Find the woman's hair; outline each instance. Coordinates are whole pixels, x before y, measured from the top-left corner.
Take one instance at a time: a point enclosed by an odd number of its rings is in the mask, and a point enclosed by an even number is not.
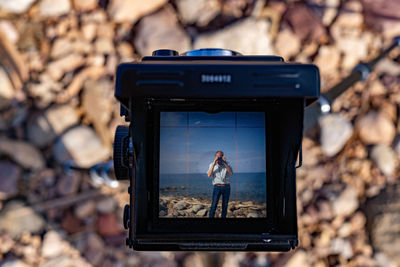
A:
[[[219,152],[223,153],[222,154],[223,157],[224,155],[223,151],[219,150],[217,151],[216,151],[215,155]]]

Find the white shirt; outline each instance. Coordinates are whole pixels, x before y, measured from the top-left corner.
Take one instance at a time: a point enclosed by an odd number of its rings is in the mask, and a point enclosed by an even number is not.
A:
[[[215,163],[213,171],[211,175],[212,179],[213,179],[212,182],[213,185],[218,184],[230,184],[230,175],[225,166],[223,165],[221,166],[217,164],[219,163]],[[212,162],[209,166],[209,170],[210,169],[213,163]],[[225,163],[229,166],[230,166],[228,162]]]

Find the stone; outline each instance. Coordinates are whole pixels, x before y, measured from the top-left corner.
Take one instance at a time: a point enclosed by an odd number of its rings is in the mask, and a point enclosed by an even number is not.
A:
[[[111,18],[113,20],[118,23],[124,22],[128,22],[133,24],[143,16],[147,14],[151,13],[155,11],[165,4],[168,0],[150,0],[146,1],[138,0],[111,0],[108,6],[107,11]]]
[[[61,226],[66,232],[70,234],[74,234],[79,232],[83,230],[83,226],[82,223],[72,212],[68,211],[64,213],[64,214],[62,217]]]
[[[373,246],[374,250],[379,251],[384,254],[392,260],[395,261],[397,266],[400,264],[400,237],[398,234],[400,227],[400,200],[399,202],[400,187],[398,183],[397,184],[385,187],[377,196],[367,199],[365,205],[365,209],[367,220],[367,227],[370,238],[371,245]]]
[[[191,208],[194,213],[196,213],[205,206],[198,204],[195,205],[193,205],[192,208]]]
[[[199,26],[205,26],[213,19],[217,16],[221,9],[221,5],[218,1],[214,0],[180,0],[176,2],[179,16],[183,23],[188,24],[195,24]]]
[[[4,137],[0,137],[0,155],[5,155],[9,157],[24,168],[29,169],[33,169],[37,170],[41,169],[45,167],[45,161],[41,152],[35,147],[29,143],[22,141],[12,140]]]
[[[105,147],[102,144],[100,140],[94,131],[90,128],[86,126],[78,126],[69,130],[61,136],[59,140],[55,143],[54,150],[54,155],[56,159],[59,163],[63,163],[72,160],[77,166],[82,167],[90,167],[98,163],[106,160],[109,156],[110,151]]]
[[[10,197],[15,195],[18,191],[18,182],[20,178],[21,174],[21,169],[16,165],[10,162],[4,161],[0,161],[0,200],[4,200]]]
[[[275,54],[272,46],[270,37],[268,32],[271,24],[266,20],[258,19],[251,17],[239,21],[213,33],[207,33],[201,34],[195,39],[194,46],[195,49],[206,48],[222,48],[234,50],[245,55],[270,55]]]
[[[50,56],[53,59],[57,59],[67,55],[73,52],[74,47],[73,43],[70,39],[61,37],[56,39],[51,47]]]
[[[57,136],[61,135],[66,129],[78,123],[79,121],[79,117],[76,109],[72,106],[68,104],[63,105],[56,105],[49,108],[44,113],[37,116],[28,122],[27,133],[29,140],[39,147],[44,147],[50,144],[55,140]]]
[[[12,260],[6,260],[2,262],[0,266],[3,267],[28,267],[32,265],[29,265],[23,261],[18,259],[14,259]]]
[[[321,74],[328,75],[337,71],[340,61],[340,53],[336,47],[334,46],[321,46],[315,59],[314,64],[316,64],[319,68],[321,72]]]
[[[42,16],[48,17],[55,16],[59,16],[65,14],[69,12],[71,8],[71,5],[70,0],[41,0],[39,4],[39,11]]]
[[[111,39],[103,38],[99,38],[94,42],[96,52],[102,54],[110,54],[114,52],[114,47],[113,43]]]
[[[208,212],[208,210],[206,209],[202,209],[200,210],[195,214],[198,216],[206,216]]]
[[[90,11],[96,9],[98,5],[98,0],[73,0],[73,7],[78,11],[84,12],[86,11]]]
[[[340,0],[328,0],[324,3],[326,3],[326,7],[324,11],[324,14],[322,20],[323,25],[328,26],[330,25],[336,16],[338,12],[340,4]]]
[[[368,49],[370,41],[370,35],[364,35],[355,37],[350,36],[342,37],[337,40],[335,44],[339,51],[343,53],[344,57],[342,64],[344,69],[351,69],[361,61],[366,60],[369,53]]]
[[[356,128],[358,132],[360,139],[366,144],[382,144],[391,145],[395,135],[395,127],[392,121],[382,112],[370,111],[356,123]]]
[[[76,205],[74,209],[74,215],[81,220],[84,220],[94,215],[96,208],[96,204],[94,201],[90,200],[83,202]]]
[[[324,154],[331,157],[336,155],[342,149],[353,133],[353,129],[352,125],[344,116],[339,113],[334,114],[328,114],[324,116],[320,117],[319,121],[320,129],[321,129],[320,140],[321,146]]]
[[[20,237],[22,233],[27,232],[34,233],[38,233],[42,231],[45,225],[44,219],[36,212],[30,207],[24,205],[24,203],[20,201],[12,200],[14,201],[7,202],[3,208],[0,213],[0,232],[4,231],[14,238]]]
[[[138,26],[137,34],[135,36],[134,43],[135,47],[140,55],[145,56],[151,55],[154,50],[165,48],[175,50],[179,52],[184,52],[191,49],[191,41],[189,36],[178,23],[176,16],[171,8],[165,8],[151,15],[147,16],[141,20]]]
[[[8,106],[10,104],[10,100],[15,96],[14,89],[14,88],[4,68],[0,66],[0,108],[4,108]]]
[[[0,10],[11,13],[20,14],[26,12],[35,1],[36,0],[15,0],[11,1],[7,0],[0,0]]]
[[[59,234],[55,231],[51,231],[47,232],[44,236],[42,247],[42,256],[46,258],[52,258],[57,256],[63,253],[65,249],[63,240]]]
[[[300,39],[289,29],[284,29],[278,33],[275,43],[275,49],[277,52],[277,56],[282,56],[285,60],[289,60],[291,57],[295,56],[300,52],[301,44]]]
[[[373,147],[371,151],[371,155],[370,155],[372,160],[383,174],[389,176],[389,175],[393,175],[398,163],[398,156],[391,147],[382,144],[378,144]]]
[[[98,217],[97,224],[97,230],[100,235],[104,237],[108,237],[117,235],[121,233],[122,231],[121,227],[120,227],[114,214],[103,214]]]
[[[259,217],[257,213],[251,212],[247,214],[247,218],[258,218]]]
[[[301,3],[295,3],[294,5],[290,5],[283,18],[283,20],[288,22],[292,27],[295,34],[303,41],[315,41],[321,43],[325,42],[327,39],[327,33],[325,28],[322,24],[321,20],[305,5]]]
[[[110,213],[115,212],[115,211],[117,208],[117,204],[116,200],[112,197],[105,197],[97,202],[96,207],[98,212],[103,213]]]
[[[187,203],[185,201],[181,201],[177,203],[172,207],[176,210],[182,210],[186,208],[187,207]]]
[[[287,267],[293,267],[302,266],[306,267],[311,266],[307,259],[309,257],[305,251],[301,250],[297,250],[289,259],[285,265]]]
[[[49,75],[54,81],[58,81],[65,73],[72,71],[81,66],[84,65],[85,61],[84,57],[81,55],[76,53],[72,53],[49,63],[48,62],[47,71]]]
[[[342,216],[344,217],[348,216],[352,214],[358,209],[359,205],[359,203],[356,189],[351,186],[347,186],[338,198],[334,199],[332,204],[334,213],[338,216]]]
[[[57,191],[60,195],[64,196],[71,195],[75,194],[78,190],[81,182],[81,176],[82,175],[77,172],[71,170],[61,175],[61,176],[58,180],[56,187],[57,187]]]
[[[343,258],[348,259],[349,259],[353,256],[353,252],[351,244],[348,240],[340,238],[335,238],[333,239],[332,239],[330,244],[331,250],[335,253],[336,253],[340,254]]]
[[[90,233],[88,236],[87,241],[87,246],[86,250],[84,254],[88,261],[95,266],[99,266],[102,261],[104,258],[104,253],[105,245],[103,240],[98,234],[94,233]]]

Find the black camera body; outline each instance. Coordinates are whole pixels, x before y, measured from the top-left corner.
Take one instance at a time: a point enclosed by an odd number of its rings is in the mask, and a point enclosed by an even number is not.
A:
[[[220,49],[201,49],[188,52],[180,56],[173,50],[157,50],[152,56],[143,58],[141,62],[120,64],[117,69],[115,97],[121,102],[121,114],[130,123],[129,127],[119,126],[115,137],[114,150],[114,167],[117,179],[130,179],[130,203],[124,209],[124,225],[129,231],[126,244],[136,250],[236,250],[259,251],[287,251],[296,247],[298,243],[297,228],[295,168],[297,163],[301,166],[301,149],[304,107],[319,98],[320,88],[318,67],[310,64],[285,63],[281,57],[271,56],[244,56],[232,51]],[[203,137],[214,133],[216,129],[223,131],[225,126],[204,118],[213,118],[225,116],[221,123],[232,119],[232,146],[228,146],[233,152],[236,141],[236,167],[232,166],[231,187],[236,185],[237,201],[232,190],[227,218],[208,217],[211,195],[201,203],[205,211],[202,217],[191,208],[188,212],[178,208],[177,202],[188,207],[201,186],[196,184],[204,181],[212,188],[211,181],[206,176],[207,164],[202,164],[199,172],[204,171],[202,178],[192,179],[194,172],[196,149],[202,149],[203,143],[197,140],[195,134],[202,130]],[[246,161],[241,159],[241,148],[247,146],[264,156],[262,181],[263,211],[258,211],[259,218],[245,213],[235,212],[234,208],[250,205],[248,211],[255,210],[255,202],[240,201],[240,181],[250,175],[238,173],[247,170]],[[179,201],[169,195],[164,198],[171,202],[161,205],[163,182],[176,180],[179,175],[189,182],[181,187],[186,196],[179,196]],[[170,159],[178,156],[167,143],[171,139],[177,144],[182,143],[182,154],[187,153],[187,173],[175,174],[167,181],[169,164],[185,170],[186,161],[176,164]],[[255,115],[259,116],[262,127],[245,126]],[[230,156],[224,152],[230,162],[235,162],[235,157],[232,152]],[[264,145],[252,142],[254,135]],[[181,121],[168,118],[180,115]],[[211,153],[209,163],[216,156]],[[218,128],[208,129],[216,123]],[[163,209],[172,211],[166,215]],[[196,115],[204,119],[195,120]],[[240,136],[241,132],[251,134]],[[239,178],[233,178],[237,172]],[[170,122],[179,123],[174,126]]]

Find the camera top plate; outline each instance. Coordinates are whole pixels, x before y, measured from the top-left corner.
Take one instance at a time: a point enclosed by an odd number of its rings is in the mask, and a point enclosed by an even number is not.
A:
[[[117,69],[115,96],[126,108],[129,98],[174,99],[242,99],[271,98],[305,98],[309,105],[319,97],[320,89],[319,71],[315,65],[309,64],[287,63],[280,61],[281,57],[251,56],[236,56],[232,57],[220,56],[160,56],[146,58],[141,62],[120,64]]]

